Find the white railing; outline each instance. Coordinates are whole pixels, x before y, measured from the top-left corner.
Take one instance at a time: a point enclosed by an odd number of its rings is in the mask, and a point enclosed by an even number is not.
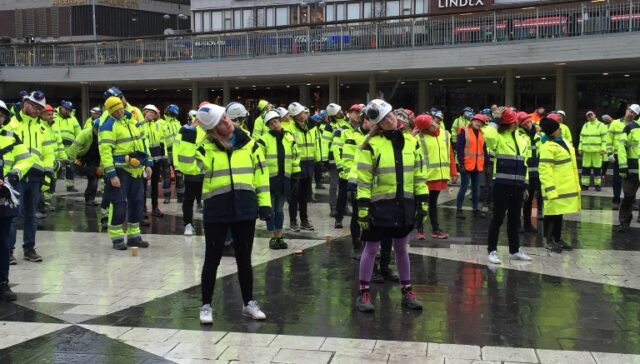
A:
[[[18,67],[75,66],[121,64],[137,64],[159,62],[176,62],[209,59],[251,58],[269,56],[287,56],[301,54],[339,52],[396,48],[445,46],[587,36],[598,34],[640,31],[640,0],[619,0],[621,1],[569,3],[562,6],[550,6],[504,12],[493,12],[471,15],[440,16],[357,23],[239,32],[194,34],[159,38],[129,39],[114,41],[0,46],[0,66]]]

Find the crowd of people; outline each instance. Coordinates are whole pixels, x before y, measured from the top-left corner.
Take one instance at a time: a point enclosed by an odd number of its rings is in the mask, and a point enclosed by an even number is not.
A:
[[[411,286],[408,243],[413,233],[417,239],[425,239],[425,226],[431,224],[431,239],[448,239],[448,234],[438,222],[438,195],[460,179],[455,216],[461,222],[467,218],[463,211],[467,189],[471,189],[472,219],[485,219],[490,212],[487,247],[489,265],[502,263],[496,249],[500,230],[506,216],[510,259],[528,261],[532,259],[520,248],[520,233],[537,233],[532,214],[534,203],[543,221],[543,238],[550,252],[572,251],[572,245],[562,239],[563,215],[581,211],[581,192],[592,185],[600,192],[607,164],[613,169],[613,204],[619,211],[621,233],[629,230],[636,191],[639,187],[640,105],[631,104],[619,120],[587,112],[576,152],[563,110],[547,113],[540,107],[531,114],[511,107],[494,105],[477,113],[467,107],[447,130],[442,111],[435,108],[418,115],[379,98],[344,109],[333,102],[323,110],[313,111],[296,101],[279,108],[265,100],[258,102],[259,113],[252,123],[245,105],[234,101],[225,107],[204,101],[181,123],[179,106],[170,103],[162,112],[153,104],[139,109],[128,102],[121,90],[114,86],[104,92],[104,105],[90,109],[91,116],[80,126],[72,102],[62,101],[56,109],[47,103],[42,91],[22,92],[18,101],[8,105],[0,100],[0,243],[0,299],[8,301],[16,299],[8,284],[9,266],[17,263],[15,252],[17,217],[24,216],[23,259],[40,263],[43,258],[35,251],[38,217],[54,209],[53,198],[57,178],[64,178],[67,191],[75,192],[74,175],[86,176],[85,203],[94,206],[100,185],[104,186],[100,215],[114,249],[146,248],[151,245],[142,238],[140,226],[164,215],[159,207],[160,190],[165,204],[171,203],[173,180],[178,204],[182,205],[185,236],[193,235],[194,206],[203,216],[205,243],[200,321],[205,324],[213,322],[212,299],[217,270],[226,245],[233,241],[243,302],[242,314],[258,320],[267,318],[253,296],[252,250],[257,219],[264,220],[271,235],[269,249],[287,249],[283,233],[287,203],[290,231],[314,231],[307,207],[315,189],[325,189],[323,176],[328,176],[329,213],[337,230],[343,228],[343,219],[349,215],[354,260],[359,260],[359,296],[355,305],[360,312],[374,312],[369,283],[391,281],[400,283],[403,307],[416,310],[423,309]],[[398,273],[389,266],[393,249]],[[579,177],[577,156],[581,156],[582,171]],[[151,210],[147,212],[146,195],[151,199]]]

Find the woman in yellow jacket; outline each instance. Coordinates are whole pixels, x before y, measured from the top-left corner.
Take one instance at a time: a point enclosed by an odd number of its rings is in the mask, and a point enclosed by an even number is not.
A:
[[[581,188],[578,173],[575,151],[571,143],[564,140],[559,123],[549,118],[545,118],[539,123],[544,133],[540,150],[539,175],[544,202],[544,236],[547,241],[546,249],[560,253],[564,250],[571,251],[572,247],[561,239],[561,233],[564,214],[575,213],[581,211]]]
[[[211,324],[213,320],[211,304],[218,268],[222,255],[226,236],[229,228],[233,237],[241,291],[244,303],[242,314],[257,320],[262,320],[266,317],[253,297],[253,276],[251,258],[256,219],[267,220],[273,216],[269,186],[269,173],[263,152],[247,133],[236,127],[226,114],[224,107],[212,104],[205,104],[199,108],[197,118],[207,135],[198,153],[198,158],[204,167],[203,195],[204,205],[203,215],[205,236],[205,258],[201,276],[202,298],[202,306],[200,310],[200,323]]]

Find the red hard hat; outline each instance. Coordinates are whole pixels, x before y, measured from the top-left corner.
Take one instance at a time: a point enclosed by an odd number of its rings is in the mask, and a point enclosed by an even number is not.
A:
[[[360,112],[362,110],[363,106],[362,104],[353,104],[348,110],[349,112],[353,111]]]
[[[55,112],[55,110],[50,104],[46,104],[44,110],[42,111],[47,112]]]
[[[415,124],[418,129],[418,130],[422,131],[427,129],[431,124],[432,123],[432,119],[431,115],[427,114],[422,114],[418,116],[417,116],[415,120]]]
[[[517,113],[510,108],[508,107],[506,108],[505,108],[502,114],[500,123],[503,124],[509,125],[515,123],[517,119]]]
[[[517,118],[520,125],[524,124],[527,121],[531,119],[531,115],[525,112],[522,111],[517,113]]]
[[[471,119],[472,120],[478,120],[484,123],[485,125],[488,121],[488,117],[486,115],[478,113],[479,114],[475,114]]]
[[[547,115],[547,118],[555,121],[559,123],[560,123],[560,116],[558,114],[552,113]]]
[[[415,116],[415,115],[413,111],[409,109],[404,109],[404,110],[410,118],[416,117]]]

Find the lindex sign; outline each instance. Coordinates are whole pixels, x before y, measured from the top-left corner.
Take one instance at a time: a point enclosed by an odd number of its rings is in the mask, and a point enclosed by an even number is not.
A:
[[[494,4],[494,0],[431,0],[430,13],[447,13],[468,12],[486,10],[490,9]]]

